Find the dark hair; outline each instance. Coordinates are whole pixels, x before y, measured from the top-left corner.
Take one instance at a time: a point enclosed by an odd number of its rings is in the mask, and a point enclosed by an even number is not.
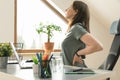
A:
[[[74,1],[72,5],[73,9],[78,12],[77,13],[74,17],[73,20],[73,22],[69,25],[71,26],[75,24],[75,23],[79,23],[80,22],[87,31],[90,32],[89,27],[89,17],[90,19],[89,10],[87,4],[83,3],[85,2],[79,1]]]

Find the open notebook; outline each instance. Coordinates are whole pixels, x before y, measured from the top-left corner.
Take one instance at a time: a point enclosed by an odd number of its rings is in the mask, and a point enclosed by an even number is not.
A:
[[[65,74],[95,74],[95,73],[92,69],[79,67],[76,68],[72,67],[66,67],[66,69],[64,71]]]
[[[16,58],[21,69],[28,69],[32,68],[33,62],[31,60],[30,62],[27,60],[21,60],[17,52],[13,43],[14,42],[10,42],[10,44],[13,50],[13,52]]]

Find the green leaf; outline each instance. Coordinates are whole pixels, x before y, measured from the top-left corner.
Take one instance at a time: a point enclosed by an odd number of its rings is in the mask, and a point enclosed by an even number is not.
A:
[[[34,63],[34,64],[38,64],[38,60],[36,56],[33,56],[32,59]]]
[[[47,38],[48,41],[46,42],[50,42],[50,40],[53,36],[53,31],[57,31],[58,32],[62,31],[60,26],[58,26],[54,24],[50,24],[46,25],[41,22],[40,22],[39,26],[36,30],[38,34],[45,33],[46,34],[48,39]]]

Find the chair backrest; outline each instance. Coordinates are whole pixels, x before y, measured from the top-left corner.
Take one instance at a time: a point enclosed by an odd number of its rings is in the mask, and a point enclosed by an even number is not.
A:
[[[99,69],[112,70],[113,70],[114,67],[119,57],[120,53],[120,20],[118,21],[117,30],[117,34],[115,34],[113,41],[111,46],[110,51],[108,55],[106,60],[104,61],[102,65],[100,65]]]

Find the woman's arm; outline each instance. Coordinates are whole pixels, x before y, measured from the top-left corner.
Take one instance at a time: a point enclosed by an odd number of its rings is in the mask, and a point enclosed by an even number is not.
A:
[[[89,33],[87,33],[81,37],[80,40],[83,41],[83,43],[85,43],[86,47],[85,48],[78,51],[78,52],[76,53],[77,55],[74,56],[74,58],[73,58],[73,65],[74,65],[74,62],[78,61],[77,62],[79,62],[82,63],[82,58],[81,57],[79,57],[80,55],[87,55],[99,51],[103,49],[103,47],[102,44],[91,35]],[[79,56],[78,55],[79,55]]]
[[[89,54],[102,50],[103,48],[102,44],[91,35],[88,33],[84,35],[80,38],[81,40],[81,42],[82,40],[84,44],[85,42],[86,47],[83,49],[78,51],[77,54],[80,55],[85,55]]]

